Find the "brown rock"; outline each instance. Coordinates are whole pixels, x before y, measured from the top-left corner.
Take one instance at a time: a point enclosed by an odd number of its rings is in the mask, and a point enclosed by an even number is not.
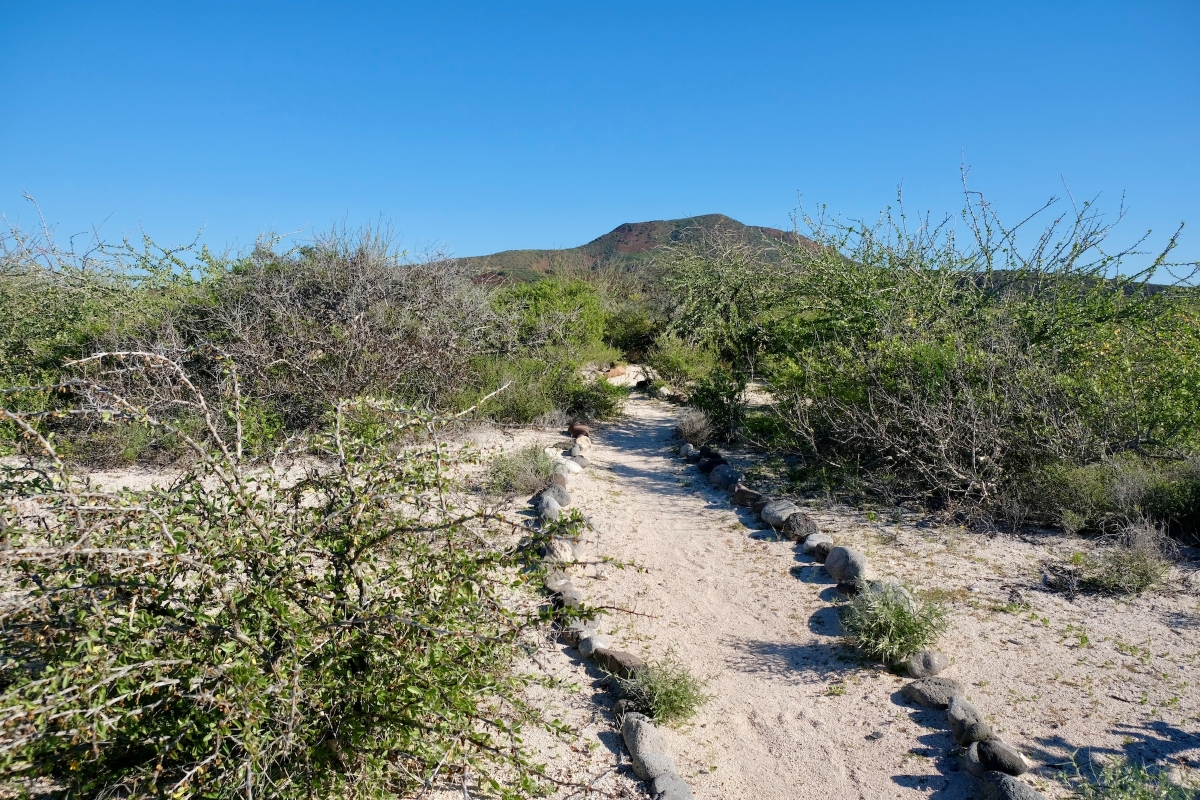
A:
[[[626,368],[623,366],[614,366],[607,372],[607,376],[610,378],[620,377],[626,375]]]
[[[568,434],[573,437],[585,436],[585,435],[590,437],[590,429],[588,425],[580,422],[573,422],[568,429]]]
[[[593,659],[601,668],[610,673],[626,678],[630,677],[634,670],[644,667],[645,663],[641,658],[625,651],[603,648],[599,648],[593,654]]]

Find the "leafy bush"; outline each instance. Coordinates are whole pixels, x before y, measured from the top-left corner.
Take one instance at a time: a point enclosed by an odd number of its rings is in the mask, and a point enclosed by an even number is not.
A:
[[[745,419],[745,407],[744,400],[745,382],[739,380],[729,371],[723,368],[713,370],[695,386],[689,399],[690,404],[704,413],[708,419],[715,437],[726,441],[736,438]]]
[[[698,448],[708,443],[712,437],[712,426],[706,414],[698,409],[689,409],[682,414],[676,426],[676,435],[684,441]]]
[[[585,345],[600,341],[604,333],[606,317],[601,298],[595,287],[579,279],[562,279],[549,278],[530,284],[520,284],[504,288],[495,294],[492,304],[498,313],[516,322],[516,337],[524,346],[538,348]]]
[[[687,721],[695,714],[699,707],[710,699],[706,691],[707,681],[694,676],[672,648],[668,648],[661,659],[649,661],[626,678],[614,675],[610,677],[616,682],[620,695],[655,720],[666,724],[676,724]]]
[[[716,366],[716,358],[712,353],[696,345],[688,344],[674,334],[662,334],[656,340],[653,348],[648,355],[648,365],[659,378],[677,389],[686,389],[694,383],[706,377]]]
[[[381,400],[337,403],[327,432],[300,437],[266,467],[248,468],[236,418],[229,439],[181,365],[150,353],[93,357],[100,375],[143,376],[147,393],[166,393],[201,417],[204,429],[196,437],[130,403],[101,381],[80,377],[63,386],[75,399],[74,411],[99,422],[145,426],[177,435],[195,455],[189,467],[168,486],[143,491],[97,492],[71,475],[29,415],[0,411],[44,451],[46,460],[3,470],[0,524],[7,538],[0,559],[6,590],[0,610],[0,766],[8,776],[49,778],[72,796],[298,797],[403,795],[443,767],[469,767],[504,797],[532,791],[537,777],[519,746],[519,725],[534,718],[519,698],[525,680],[511,668],[526,628],[542,619],[503,526],[457,499],[449,477],[457,455],[439,440],[445,421]],[[239,408],[236,375],[230,371],[229,402]]]
[[[1108,544],[1092,554],[1075,553],[1066,564],[1051,565],[1049,571],[1050,585],[1071,595],[1081,590],[1121,595],[1137,595],[1163,586],[1170,572],[1170,562],[1175,552],[1174,545],[1162,529],[1145,520],[1128,524],[1120,534],[1111,537]]]
[[[916,599],[903,585],[888,582],[866,586],[843,606],[841,618],[852,644],[870,658],[876,659],[890,666],[903,662],[908,656],[934,644],[947,625],[947,613],[945,607],[938,603]]]
[[[1193,800],[1200,796],[1200,791],[1173,783],[1165,774],[1148,770],[1145,765],[1134,763],[1126,759],[1117,759],[1111,763],[1088,773],[1077,770],[1075,795],[1086,800]]]
[[[554,461],[540,445],[533,445],[510,453],[502,454],[494,458],[488,472],[487,485],[489,490],[499,495],[510,496],[536,493],[547,487],[554,469]]]

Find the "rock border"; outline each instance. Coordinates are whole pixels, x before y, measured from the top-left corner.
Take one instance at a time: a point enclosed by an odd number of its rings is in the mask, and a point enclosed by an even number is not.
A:
[[[938,651],[924,650],[909,657],[904,666],[912,681],[900,690],[905,699],[922,707],[947,710],[947,727],[962,752],[965,770],[979,780],[981,796],[998,800],[1045,800],[1044,794],[1014,778],[1028,771],[1033,766],[1021,752],[994,735],[984,716],[966,699],[965,688],[958,681],[937,675],[950,665],[950,659]],[[770,497],[745,486],[743,474],[735,470],[718,450],[707,445],[697,448],[686,441],[678,447],[678,454],[707,478],[712,487],[728,493],[733,504],[749,508],[777,534],[791,541],[816,560],[837,583],[838,593],[851,596],[861,591],[878,591],[887,586],[900,585],[870,580],[868,557],[853,548],[837,545],[832,536],[822,532],[810,516],[790,500]]]

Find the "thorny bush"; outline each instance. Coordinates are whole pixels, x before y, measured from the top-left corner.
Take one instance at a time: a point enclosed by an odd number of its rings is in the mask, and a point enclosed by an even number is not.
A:
[[[526,679],[512,668],[526,631],[543,618],[519,568],[514,532],[501,520],[459,502],[450,477],[455,464],[470,456],[440,440],[447,421],[387,402],[362,399],[337,403],[326,432],[292,439],[270,464],[250,469],[242,457],[239,424],[228,438],[180,365],[154,354],[97,354],[75,367],[82,375],[54,387],[74,400],[65,411],[120,424],[172,427],[108,389],[107,378],[141,376],[149,393],[168,394],[205,422],[200,436],[174,430],[196,457],[167,487],[103,492],[71,475],[28,413],[0,412],[41,446],[45,457],[2,472],[0,652],[0,770],[19,779],[47,778],[75,797],[252,797],[395,796],[440,774],[472,772],[481,785],[509,798],[535,791],[539,772],[520,747],[520,728],[537,718],[519,699]],[[234,408],[240,404],[236,376],[225,361],[222,386]]]

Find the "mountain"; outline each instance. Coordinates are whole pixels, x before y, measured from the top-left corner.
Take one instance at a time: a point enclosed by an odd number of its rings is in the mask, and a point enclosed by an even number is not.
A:
[[[794,233],[773,228],[747,225],[721,214],[710,214],[681,219],[626,223],[582,246],[566,249],[514,250],[460,259],[479,271],[481,281],[533,281],[552,273],[607,266],[626,269],[633,269],[649,260],[654,249],[663,245],[690,241],[710,233],[724,233],[753,245],[800,244],[809,240]]]

